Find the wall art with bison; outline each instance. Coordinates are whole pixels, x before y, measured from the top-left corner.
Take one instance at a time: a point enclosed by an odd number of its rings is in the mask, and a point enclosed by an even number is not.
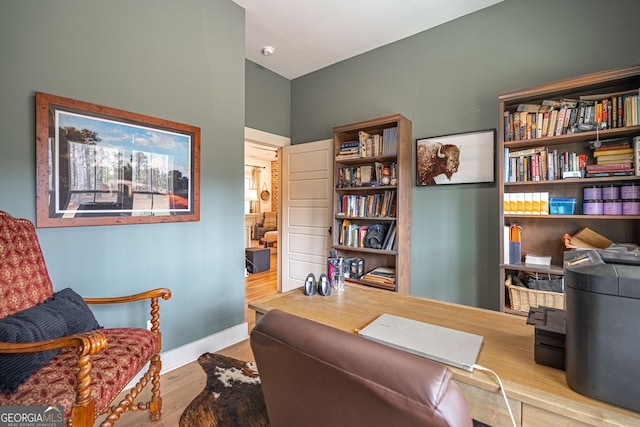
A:
[[[416,140],[416,185],[421,186],[447,184],[494,182],[494,169],[495,159],[494,152],[496,133],[495,129],[484,130],[425,138]]]

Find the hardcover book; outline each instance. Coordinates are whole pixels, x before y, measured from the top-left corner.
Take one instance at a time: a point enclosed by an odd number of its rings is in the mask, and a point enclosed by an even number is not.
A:
[[[635,174],[636,176],[640,176],[640,136],[636,136],[633,140],[634,148],[634,162]]]

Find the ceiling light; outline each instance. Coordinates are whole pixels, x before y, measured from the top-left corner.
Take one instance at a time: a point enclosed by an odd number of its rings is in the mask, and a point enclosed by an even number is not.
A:
[[[261,51],[264,56],[269,56],[275,53],[275,48],[267,45],[268,46],[264,46]]]

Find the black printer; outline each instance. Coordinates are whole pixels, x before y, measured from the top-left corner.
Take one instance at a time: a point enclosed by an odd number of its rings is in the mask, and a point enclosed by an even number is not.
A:
[[[569,251],[565,253],[564,271],[566,334],[566,351],[565,368],[568,385],[577,392],[597,399],[640,412],[640,252],[605,249]]]
[[[536,363],[564,370],[565,368],[565,314],[564,310],[548,307],[531,307],[528,315],[527,324],[535,325],[534,344],[534,359]]]

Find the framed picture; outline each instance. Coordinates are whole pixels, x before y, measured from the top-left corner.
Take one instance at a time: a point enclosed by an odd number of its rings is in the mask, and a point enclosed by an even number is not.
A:
[[[200,216],[199,194],[200,174],[200,129],[192,126],[48,94],[36,92],[36,117],[37,227],[52,227],[152,223],[183,221],[198,221]]]
[[[495,160],[494,151],[496,135],[496,129],[477,131],[426,138],[416,140],[416,185],[422,186],[448,184],[479,183],[494,182],[494,166]]]

